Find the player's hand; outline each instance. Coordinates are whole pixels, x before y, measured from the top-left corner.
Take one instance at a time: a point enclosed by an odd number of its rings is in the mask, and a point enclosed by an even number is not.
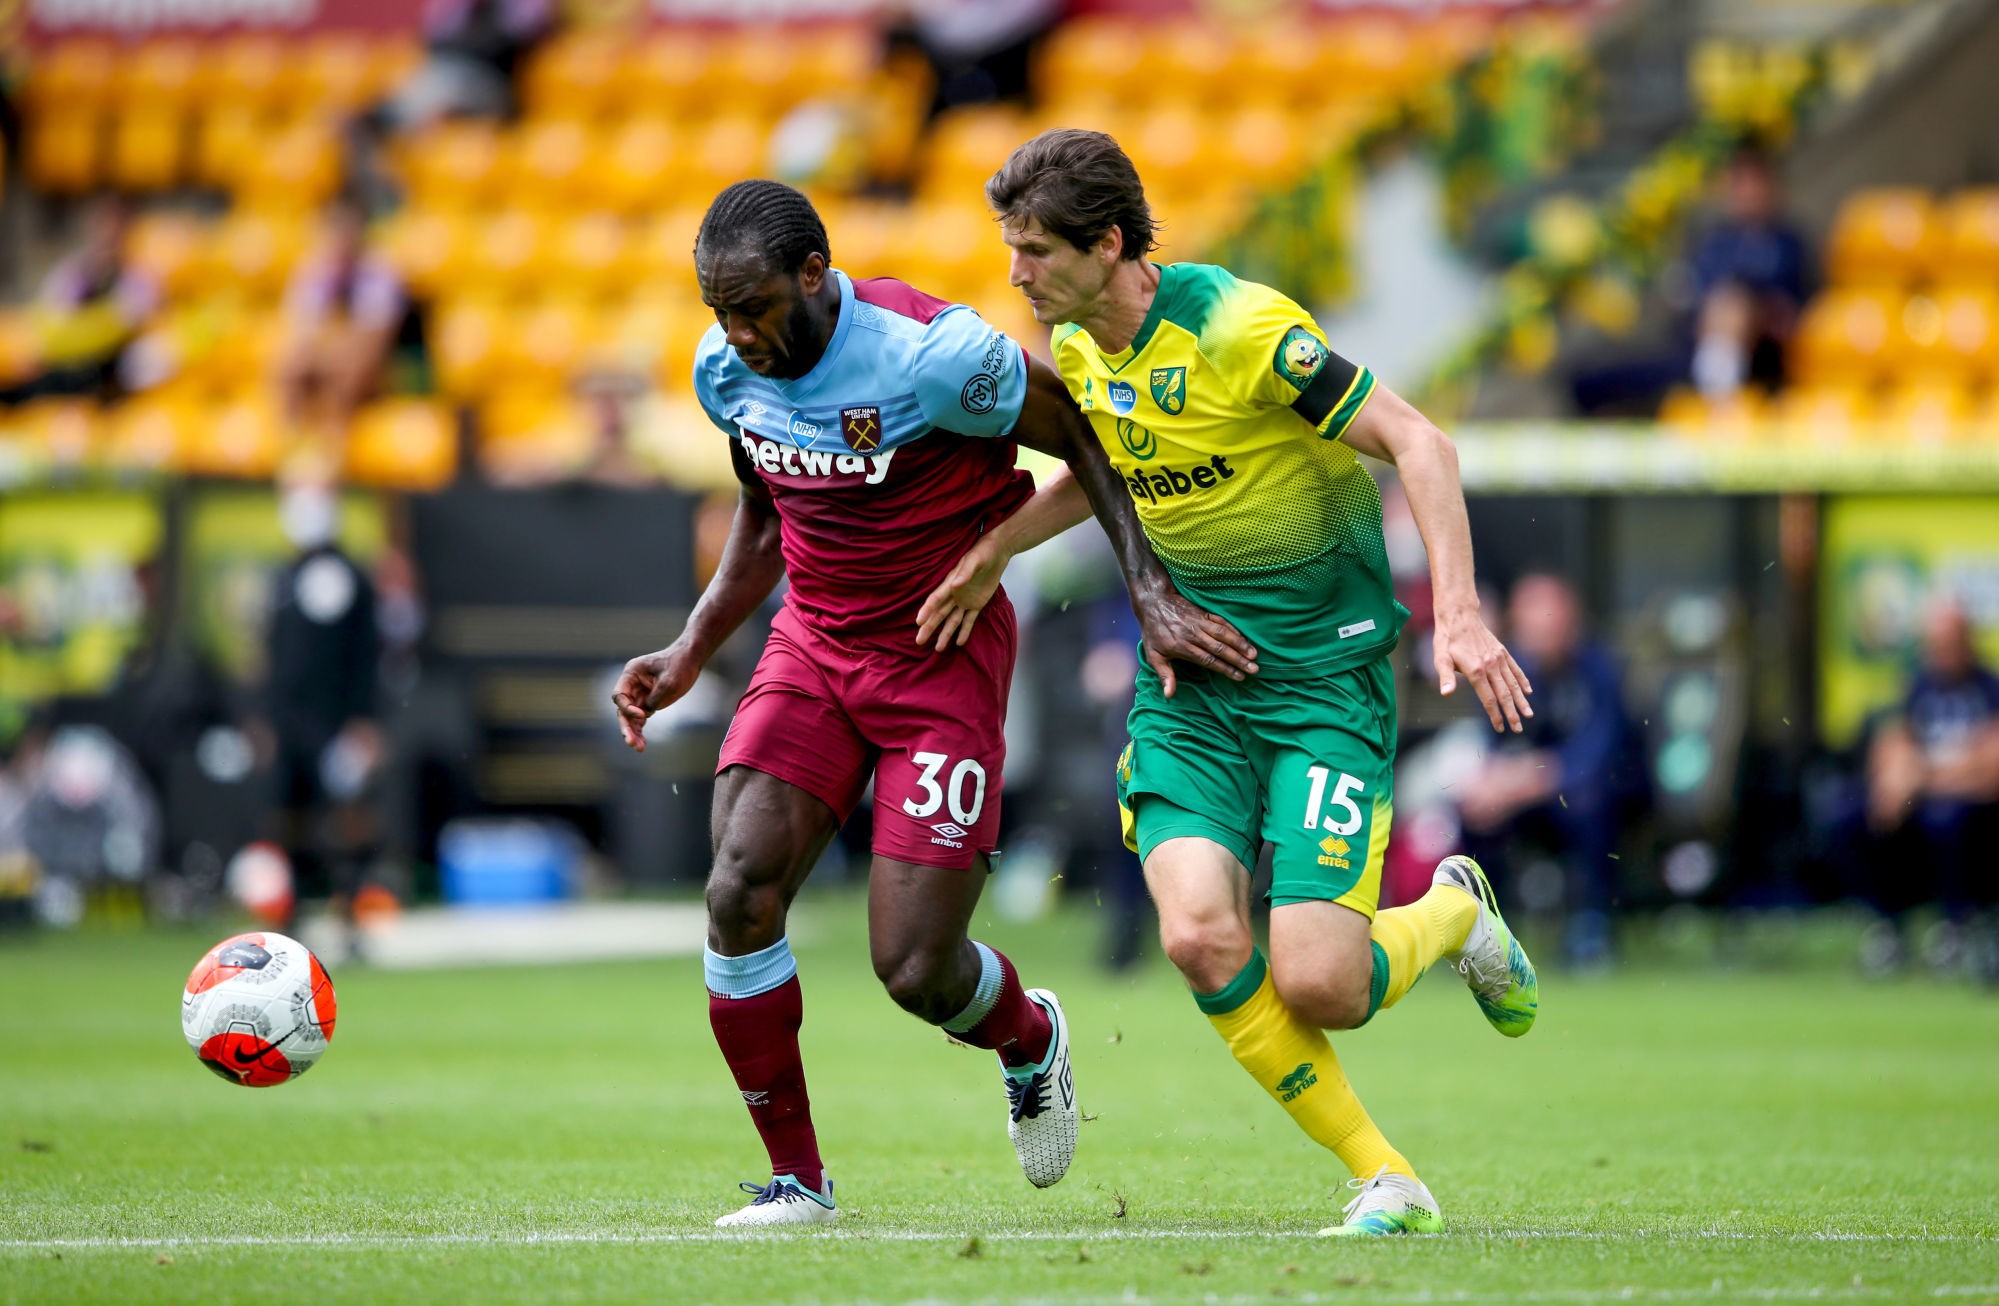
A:
[[[633,659],[626,664],[614,688],[612,699],[624,742],[636,752],[645,750],[643,728],[652,714],[683,696],[693,685],[701,669],[699,660],[677,644],[662,650]]]
[[[1495,731],[1522,731],[1522,719],[1534,716],[1529,700],[1533,688],[1512,655],[1490,631],[1474,607],[1439,609],[1433,650],[1440,691],[1446,697],[1454,693],[1460,673],[1468,680]]]
[[[1143,598],[1134,597],[1133,603],[1140,627],[1145,659],[1160,679],[1164,697],[1171,698],[1178,684],[1171,663],[1176,659],[1240,681],[1258,672],[1257,651],[1226,619],[1197,607],[1171,588]]]
[[[916,644],[932,646],[940,652],[953,644],[961,646],[967,642],[980,612],[996,592],[1011,555],[989,534],[982,537],[925,600],[919,611]]]

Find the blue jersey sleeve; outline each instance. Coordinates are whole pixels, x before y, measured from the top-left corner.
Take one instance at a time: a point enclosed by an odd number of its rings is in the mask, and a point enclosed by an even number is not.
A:
[[[1011,433],[1019,419],[1026,394],[1026,363],[1021,345],[989,325],[970,308],[960,305],[947,309],[928,324],[915,352],[913,387],[923,413],[932,426],[969,436],[1002,437]]]
[[[723,416],[723,407],[718,391],[718,382],[729,347],[719,325],[709,327],[698,345],[693,366],[693,379],[695,394],[704,412],[712,423],[725,434],[734,437],[740,434],[735,424]]]

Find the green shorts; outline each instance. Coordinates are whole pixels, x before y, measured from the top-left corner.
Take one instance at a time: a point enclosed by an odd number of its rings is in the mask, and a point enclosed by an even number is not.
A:
[[[1231,851],[1246,867],[1255,868],[1262,841],[1273,845],[1272,905],[1331,900],[1373,918],[1379,898],[1382,865],[1391,824],[1397,700],[1387,655],[1358,666],[1313,679],[1232,681],[1222,677],[1180,680],[1174,699],[1164,699],[1155,673],[1142,665],[1128,727],[1130,741],[1117,769],[1126,844],[1145,858],[1164,840],[1186,836],[1204,837]]]

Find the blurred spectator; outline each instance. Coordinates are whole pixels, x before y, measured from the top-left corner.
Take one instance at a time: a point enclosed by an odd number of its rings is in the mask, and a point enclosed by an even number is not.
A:
[[[1572,965],[1603,965],[1610,960],[1612,941],[1609,918],[1616,891],[1614,853],[1621,810],[1628,800],[1632,732],[1624,712],[1621,673],[1608,651],[1586,637],[1579,599],[1567,581],[1553,575],[1529,574],[1516,583],[1509,602],[1507,643],[1532,682],[1534,715],[1519,736],[1509,734],[1455,790],[1467,849],[1485,865],[1505,873],[1516,845],[1531,842],[1563,862],[1568,914],[1564,948]]]
[[[1876,731],[1866,762],[1866,826],[1871,837],[1858,859],[1859,889],[1882,918],[1864,945],[1863,962],[1876,972],[1896,968],[1906,959],[1901,926],[1909,910],[1934,895],[1946,917],[1925,948],[1931,963],[1944,970],[1960,961],[1973,912],[1999,899],[1999,867],[1991,852],[1991,839],[1999,833],[1999,677],[1977,663],[1968,616],[1956,598],[1942,598],[1929,611],[1924,632],[1923,666],[1913,679],[1898,716]]]
[[[39,368],[35,375],[0,392],[0,403],[20,403],[37,397],[63,395],[110,398],[122,388],[118,365],[127,345],[160,304],[160,289],[149,276],[126,262],[125,245],[132,213],[124,198],[106,195],[93,199],[83,214],[81,244],[52,268],[42,286],[36,316]]]
[[[359,882],[362,861],[375,844],[374,816],[364,801],[384,753],[376,708],[379,644],[375,590],[368,576],[337,544],[338,500],[329,484],[307,479],[286,486],[281,499],[282,526],[299,553],[276,579],[268,635],[266,714],[274,757],[274,802],[278,839],[291,859],[300,898],[327,893],[348,902]]]
[[[357,407],[380,392],[389,355],[411,310],[402,282],[391,263],[365,248],[365,217],[357,205],[342,198],[331,203],[324,214],[320,249],[298,267],[291,280],[285,299],[286,339],[277,361],[275,384],[288,423],[343,432]]]
[[[891,49],[914,48],[934,72],[934,90],[928,115],[932,118],[956,106],[1025,99],[1029,96],[1031,63],[1035,47],[1063,16],[1064,0],[911,0],[887,34]]]
[[[1771,160],[1755,145],[1743,145],[1731,159],[1723,175],[1724,216],[1696,240],[1689,257],[1695,302],[1694,345],[1690,368],[1693,384],[1709,399],[1727,398],[1749,382],[1775,390],[1785,379],[1785,352],[1810,289],[1809,253],[1802,235],[1781,214],[1781,191]]]

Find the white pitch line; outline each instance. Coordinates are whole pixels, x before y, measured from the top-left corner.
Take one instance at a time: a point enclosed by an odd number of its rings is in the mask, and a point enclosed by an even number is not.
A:
[[[0,1251],[33,1251],[258,1247],[417,1248],[435,1246],[518,1246],[577,1244],[705,1244],[795,1238],[851,1243],[912,1243],[978,1240],[984,1242],[1211,1241],[1313,1239],[1313,1231],[1247,1231],[1140,1229],[1081,1232],[1023,1231],[854,1230],[815,1231],[665,1231],[630,1233],[571,1231],[520,1233],[346,1234],[92,1237],[0,1240]],[[1456,1234],[1458,1240],[1597,1241],[1606,1243],[1680,1241],[1983,1244],[1999,1244],[1999,1235],[1873,1234],[1835,1231],[1793,1234],[1758,1234],[1738,1230],[1622,1231],[1617,1232],[1504,1230]]]

